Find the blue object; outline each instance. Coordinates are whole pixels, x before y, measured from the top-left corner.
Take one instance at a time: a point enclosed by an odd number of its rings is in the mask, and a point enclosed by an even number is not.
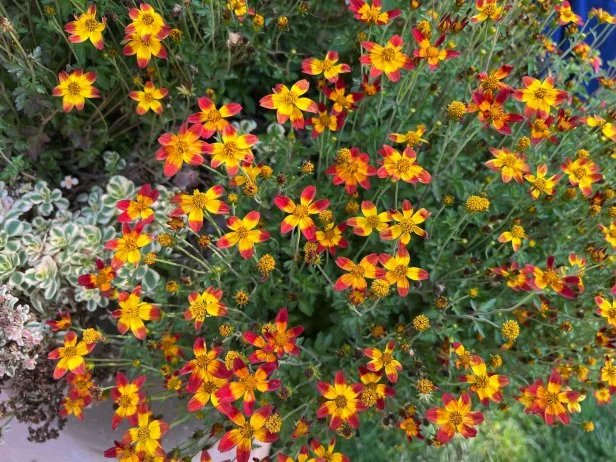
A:
[[[588,14],[592,8],[601,8],[609,13],[613,16],[616,15],[616,0],[569,0],[570,5],[573,12],[581,17],[585,24],[589,21]],[[603,68],[607,68],[607,62],[616,58],[616,33],[613,31],[599,48]],[[555,42],[558,43],[563,39],[563,28],[561,27],[552,37]],[[598,84],[596,79],[589,83],[588,89],[590,93],[597,88]],[[596,18],[591,18],[591,25],[597,21]],[[592,43],[592,35],[586,40]],[[599,26],[600,31],[607,25]],[[585,30],[588,30],[588,25]]]

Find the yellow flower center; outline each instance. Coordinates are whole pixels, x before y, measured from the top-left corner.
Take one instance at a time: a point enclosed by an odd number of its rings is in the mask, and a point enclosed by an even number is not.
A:
[[[548,404],[550,405],[554,405],[560,403],[559,396],[558,398],[558,393],[554,392],[548,392],[550,391],[546,392],[545,398]]]
[[[438,57],[440,52],[439,49],[433,46],[431,46],[427,48],[426,53],[428,58],[436,58]]]
[[[546,185],[546,180],[542,178],[537,178],[533,184],[534,188],[535,188],[540,191],[545,191]]]
[[[324,231],[324,236],[323,240],[326,241],[332,241],[336,236],[335,228],[330,228]]]
[[[308,207],[307,207],[303,205],[297,205],[293,213],[298,219],[302,219],[307,217],[308,215]]]
[[[245,377],[240,379],[241,382],[244,386],[246,390],[253,390],[256,388],[257,382],[256,378],[252,375],[249,375]]]
[[[330,70],[333,66],[333,62],[327,59],[325,59],[322,63],[322,70],[325,72]]]
[[[359,168],[359,165],[355,162],[350,162],[345,165],[346,174],[353,175],[358,172]]]
[[[489,4],[484,7],[482,12],[487,16],[491,18],[496,14],[497,10],[495,5]]]
[[[69,346],[64,348],[64,357],[69,359],[76,356],[76,347],[74,346]]]
[[[616,318],[616,307],[612,308],[610,308],[607,313],[609,318]]]
[[[373,228],[376,228],[380,223],[379,217],[375,215],[373,216],[367,217],[366,220],[369,226]]]
[[[95,277],[95,285],[98,287],[100,287],[107,284],[109,280],[109,279],[106,274],[101,272],[102,273],[98,273]]]
[[[209,381],[205,382],[204,382],[202,386],[204,391],[209,394],[213,393],[216,389],[217,388],[215,384],[213,382]]]
[[[210,360],[207,356],[208,355],[200,355],[195,357],[195,362],[198,367],[198,368],[202,369],[207,370]]]
[[[124,316],[131,317],[139,317],[138,315],[139,309],[138,305],[130,305],[124,308],[123,307],[122,313]]]
[[[403,174],[409,171],[409,170],[413,164],[413,162],[408,159],[404,158],[403,158],[396,163],[396,170],[401,174]]]
[[[70,82],[67,87],[67,91],[69,95],[74,96],[76,96],[80,94],[81,90],[79,83],[75,82]]]
[[[207,304],[203,301],[195,301],[191,306],[191,310],[195,318],[204,318],[207,312]]]
[[[548,90],[544,88],[540,88],[536,90],[534,94],[535,98],[538,99],[542,100],[543,99],[547,96]]]
[[[375,405],[379,397],[376,391],[376,383],[371,383],[366,385],[365,386],[364,390],[361,394],[360,398],[362,402],[365,406],[370,407]]]
[[[206,117],[208,121],[216,123],[222,119],[222,117],[219,111],[215,108],[212,108],[208,113]]]
[[[183,156],[189,152],[189,147],[188,143],[182,140],[178,140],[175,144],[175,149],[178,154]]]
[[[198,209],[205,209],[209,201],[207,196],[206,193],[201,192],[197,192],[193,195],[192,202],[193,206]]]
[[[148,426],[140,426],[138,432],[137,439],[140,443],[144,443],[148,440],[150,439],[150,431]]]
[[[492,74],[491,74],[482,82],[482,86],[487,90],[492,91],[496,90],[500,87],[500,83],[498,79]]]
[[[224,143],[224,147],[223,151],[225,156],[232,157],[237,157],[240,152],[240,150],[235,142],[231,141],[230,142]]]
[[[523,227],[518,225],[516,225],[512,227],[511,233],[514,238],[524,238],[525,236],[525,232]]]
[[[393,359],[392,355],[389,353],[384,353],[382,356],[381,360],[385,366],[391,363]]]
[[[502,118],[502,117],[504,113],[502,106],[495,104],[490,107],[489,112],[488,118],[492,120]]]
[[[395,60],[396,54],[396,50],[390,47],[387,47],[382,50],[381,56],[382,60],[386,63],[389,63]]]
[[[407,266],[403,265],[397,265],[393,272],[397,279],[401,279],[406,278],[407,272]]]
[[[419,229],[417,225],[414,223],[412,218],[405,218],[399,222],[399,224],[403,232],[403,234],[409,233],[409,234],[414,232],[414,231]]]
[[[420,139],[419,135],[415,132],[414,131],[410,131],[406,133],[407,143],[407,145],[412,146],[413,146],[419,143]]]
[[[124,242],[124,248],[127,252],[131,252],[136,250],[139,248],[138,247],[134,238],[130,237],[123,238]]]
[[[250,423],[246,423],[245,425],[240,428],[240,433],[242,437],[242,439],[251,440],[254,434],[254,430]]]
[[[153,15],[149,13],[146,13],[142,15],[142,20],[143,24],[148,25],[150,25],[154,23],[154,19]]]
[[[143,98],[143,102],[150,104],[155,98],[154,98],[153,94],[149,92],[145,92]]]
[[[449,422],[455,426],[459,425],[463,422],[463,418],[460,412],[456,411],[454,411],[449,413]]]
[[[239,239],[243,239],[247,237],[249,235],[249,231],[245,226],[241,226],[234,232],[236,232],[239,238]]]
[[[290,91],[285,94],[283,99],[284,103],[290,105],[295,106],[296,103],[298,99],[298,97],[294,92]]]
[[[485,389],[488,385],[488,377],[484,375],[482,376],[475,376],[475,387],[478,389]]]
[[[347,407],[348,401],[346,397],[342,395],[338,395],[335,400],[335,404],[338,409],[343,409]]]
[[[606,366],[604,369],[605,373],[610,377],[616,377],[616,367],[612,366]]]
[[[552,285],[556,284],[559,280],[558,274],[553,270],[549,270],[545,272],[544,277],[548,285]]]
[[[89,32],[94,32],[96,29],[98,25],[98,22],[93,18],[89,18],[84,22],[84,26],[88,31]]]
[[[360,265],[356,265],[352,270],[350,273],[354,276],[359,277],[363,277],[365,273],[365,269]]]
[[[574,170],[574,175],[579,179],[581,179],[586,176],[586,170],[582,167],[581,167]]]
[[[122,395],[117,402],[119,407],[121,408],[125,408],[131,406],[132,402],[131,396],[129,395]]]
[[[278,332],[274,335],[273,340],[276,346],[280,347],[284,347],[287,343],[288,342],[288,338],[286,334],[284,333]]]

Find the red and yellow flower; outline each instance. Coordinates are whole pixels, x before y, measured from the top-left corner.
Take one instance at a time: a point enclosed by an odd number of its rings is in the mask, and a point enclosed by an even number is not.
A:
[[[118,320],[117,330],[123,335],[130,329],[133,334],[137,339],[141,340],[145,339],[146,331],[144,321],[156,320],[160,319],[160,309],[155,305],[141,301],[141,286],[136,286],[131,293],[125,292],[118,293],[118,301],[120,308],[112,313],[112,317]]]
[[[172,198],[171,202],[178,205],[176,209],[172,211],[171,216],[177,216],[187,215],[189,227],[195,232],[199,232],[202,227],[205,213],[220,214],[225,214],[229,213],[229,206],[219,199],[224,193],[224,188],[221,184],[210,188],[206,192],[202,192],[197,189],[194,190],[192,195],[188,194],[178,194]]]
[[[130,222],[136,220],[141,220],[145,223],[149,223],[154,220],[154,212],[150,207],[159,198],[159,191],[152,188],[150,184],[145,184],[138,190],[136,200],[131,200],[127,199],[118,201],[117,207],[124,212],[118,216],[118,222],[123,223]]]
[[[498,238],[498,242],[505,243],[510,242],[512,243],[513,251],[516,252],[521,248],[522,242],[523,239],[527,239],[527,236],[523,227],[519,225],[514,225],[510,231],[506,231],[500,234]]]
[[[550,112],[551,108],[566,102],[569,96],[567,92],[554,87],[555,82],[554,77],[550,76],[542,81],[526,75],[522,80],[524,88],[513,91],[513,98],[526,104],[525,109],[525,115],[529,117],[536,114],[543,118],[547,117]]]
[[[473,355],[471,361],[471,365],[472,374],[462,375],[459,380],[470,384],[472,392],[476,393],[480,401],[484,406],[488,406],[490,400],[498,404],[503,400],[501,389],[509,384],[509,377],[502,375],[498,375],[494,373],[488,373],[485,362],[478,355]]]
[[[231,12],[237,17],[240,22],[243,22],[247,14],[254,14],[248,7],[246,0],[227,0],[226,5],[226,9]]]
[[[254,156],[251,148],[258,142],[258,136],[251,134],[238,135],[237,131],[233,125],[229,124],[222,130],[221,137],[221,142],[208,145],[206,152],[212,155],[211,166],[214,168],[224,164],[229,175],[233,176],[237,174],[240,168],[240,162],[246,162],[251,164],[254,160]]]
[[[415,28],[413,30],[413,35],[420,48],[413,51],[413,55],[417,58],[422,59],[427,59],[428,67],[431,71],[437,69],[441,61],[442,61],[460,56],[460,52],[444,49],[439,49],[440,46],[444,41],[446,37],[445,34],[441,35],[433,44],[430,43],[430,39],[423,34],[422,32]]]
[[[377,174],[377,169],[373,166],[369,164],[370,159],[368,154],[360,152],[359,148],[354,147],[350,149],[344,149],[340,150],[335,163],[326,169],[326,174],[333,175],[332,181],[334,185],[339,185],[344,184],[346,192],[351,195],[355,193],[358,185],[365,189],[370,189],[370,183],[369,177]]]
[[[504,183],[508,183],[513,179],[518,183],[522,183],[524,174],[530,173],[530,169],[526,162],[526,157],[520,153],[515,153],[507,148],[489,148],[490,153],[495,157],[484,164],[494,171],[501,170],[501,178]]]
[[[412,441],[414,438],[421,439],[425,438],[421,433],[420,428],[421,422],[414,416],[406,416],[403,420],[398,423],[398,428],[404,431],[408,441]]]
[[[323,228],[316,231],[315,238],[318,244],[317,252],[320,253],[327,249],[331,255],[335,255],[337,247],[343,249],[348,247],[348,243],[342,235],[347,226],[344,222],[337,225],[333,223],[326,224]]]
[[[431,175],[422,167],[416,163],[417,154],[412,148],[408,147],[401,153],[388,145],[383,145],[378,152],[383,157],[382,166],[378,169],[377,174],[379,178],[383,178],[390,177],[392,181],[396,181],[400,180],[412,184],[420,183],[427,184],[431,182]]]
[[[307,80],[303,79],[294,84],[291,89],[280,83],[273,88],[274,93],[261,98],[260,103],[261,107],[277,110],[277,119],[280,124],[283,124],[290,119],[294,129],[298,130],[304,128],[304,117],[302,111],[316,113],[318,110],[317,104],[309,98],[301,97],[308,91],[310,83]]]
[[[152,242],[153,238],[151,234],[143,233],[143,229],[146,223],[140,220],[132,229],[128,223],[124,223],[122,227],[122,237],[110,240],[105,243],[105,249],[114,250],[114,255],[112,259],[111,266],[113,269],[117,269],[127,263],[137,266],[141,259],[141,253],[140,249],[148,245]]]
[[[59,85],[53,88],[52,94],[62,98],[63,111],[67,113],[72,111],[73,107],[79,111],[83,110],[85,104],[85,100],[91,98],[100,98],[99,90],[93,87],[93,83],[97,80],[94,72],[89,72],[83,73],[82,69],[75,69],[70,75],[63,71],[58,74],[59,81]]]
[[[162,44],[162,40],[168,35],[169,30],[165,29],[161,29],[159,33],[155,35],[142,35],[135,33],[127,36],[125,39],[126,44],[123,49],[124,56],[131,56],[136,55],[138,66],[143,69],[147,67],[153,55],[154,56],[161,59],[167,59],[167,51]]]
[[[316,193],[316,187],[310,185],[303,190],[300,196],[300,204],[296,205],[289,197],[279,195],[274,198],[275,205],[281,210],[289,215],[285,217],[281,224],[280,230],[281,234],[285,234],[298,227],[307,240],[312,240],[315,238],[316,226],[310,215],[318,214],[326,209],[330,203],[327,199],[314,200]]]
[[[388,379],[391,383],[396,383],[398,380],[398,374],[402,369],[401,363],[394,358],[393,353],[395,346],[395,342],[391,341],[387,343],[384,352],[376,348],[367,348],[363,349],[363,354],[372,360],[365,365],[370,371],[377,372],[384,370],[385,373]]]
[[[360,399],[360,395],[364,388],[363,384],[357,383],[347,385],[343,371],[339,371],[335,374],[334,385],[321,381],[317,382],[317,389],[326,401],[321,405],[317,411],[317,417],[320,418],[330,417],[330,423],[329,427],[334,430],[338,428],[342,423],[347,423],[353,428],[357,428],[359,424],[358,412],[365,410],[365,406]]]
[[[356,235],[363,236],[369,236],[375,231],[380,232],[386,229],[391,219],[391,212],[387,211],[379,213],[374,203],[367,201],[362,201],[361,205],[361,209],[363,216],[354,217],[347,220],[347,224],[353,227],[353,231]]]
[[[359,366],[359,378],[364,387],[360,395],[361,402],[368,408],[376,405],[377,409],[382,410],[385,408],[385,398],[388,397],[395,396],[395,392],[393,388],[387,384],[379,383],[382,377],[382,373],[369,370],[369,369],[363,366]]]
[[[232,215],[227,221],[227,227],[232,230],[221,237],[217,242],[218,247],[224,249],[237,245],[241,256],[245,259],[253,258],[254,250],[254,245],[266,241],[271,237],[268,231],[258,229],[254,229],[259,223],[260,217],[260,213],[255,211],[251,211],[242,219]]]
[[[189,382],[186,389],[189,393],[195,393],[198,387],[203,383],[208,381],[212,378],[226,379],[230,374],[225,367],[224,363],[218,358],[222,351],[222,347],[214,347],[208,351],[205,339],[201,337],[197,337],[194,342],[193,347],[194,358],[186,363],[180,370],[180,375],[184,375],[190,373]]]
[[[409,280],[424,280],[428,278],[429,274],[426,270],[416,267],[409,267],[410,259],[410,253],[403,247],[398,249],[394,256],[383,254],[380,255],[379,260],[386,271],[385,278],[390,284],[396,284],[398,292],[401,297],[407,297],[409,290]]]
[[[313,127],[311,135],[314,139],[327,130],[333,132],[340,130],[344,124],[344,121],[346,114],[345,112],[334,112],[336,111],[329,112],[324,104],[318,104],[318,112],[316,116],[312,117],[308,121],[304,122],[306,126],[311,126]]]
[[[495,22],[501,21],[504,7],[502,6],[499,7],[497,3],[498,0],[476,0],[475,4],[478,12],[475,16],[471,17],[471,21],[476,23],[486,21],[484,20],[490,19]]]
[[[60,406],[59,415],[65,417],[70,415],[74,415],[78,420],[84,420],[83,412],[83,408],[87,407],[92,401],[92,398],[89,396],[82,396],[78,394],[73,390],[70,390],[68,394],[62,400]]]
[[[417,235],[424,238],[428,237],[426,231],[417,226],[424,222],[430,216],[430,212],[423,207],[415,212],[411,203],[406,198],[402,205],[402,211],[396,211],[391,214],[394,223],[380,232],[380,238],[384,240],[389,240],[400,239],[399,243],[405,246],[410,242],[413,234]]]
[[[566,406],[577,403],[580,397],[579,393],[569,390],[563,388],[561,376],[554,370],[551,374],[548,381],[547,387],[543,386],[542,382],[536,382],[527,389],[535,398],[530,411],[541,416],[542,416],[547,425],[551,425],[556,423],[556,419],[560,420],[564,425],[570,423],[570,417]]]
[[[226,433],[219,442],[218,449],[222,454],[236,447],[236,458],[237,462],[249,462],[253,439],[260,442],[271,443],[277,440],[278,436],[265,428],[266,422],[274,410],[270,404],[259,409],[247,420],[245,416],[235,407],[228,405],[223,407],[223,411],[232,422],[239,427],[231,430]]]
[[[129,8],[129,16],[132,22],[125,27],[125,35],[129,35],[136,34],[140,36],[155,36],[162,31],[168,32],[169,27],[166,25],[164,20],[161,15],[156,12],[152,6],[147,3],[140,3],[139,8]]]
[[[133,91],[129,93],[129,97],[138,103],[136,110],[137,114],[142,115],[151,110],[160,115],[163,111],[163,106],[159,100],[167,96],[168,92],[167,88],[156,88],[152,81],[148,81],[144,86],[143,91]]]
[[[578,186],[584,195],[588,197],[592,192],[592,184],[599,181],[603,180],[603,175],[599,173],[599,167],[589,158],[579,158],[572,161],[568,157],[565,162],[561,165],[561,168],[566,175],[567,173],[570,184],[574,186]]]
[[[556,185],[563,175],[557,174],[546,179],[546,176],[548,169],[546,164],[542,164],[538,166],[536,175],[528,174],[523,177],[532,185],[528,190],[530,195],[534,200],[538,199],[541,194],[544,193],[550,196],[554,194]]]
[[[317,76],[323,74],[323,77],[333,83],[338,81],[339,74],[351,72],[351,67],[347,64],[342,63],[338,64],[339,56],[336,51],[328,51],[324,59],[322,60],[312,58],[308,58],[302,61],[302,72],[309,75]]]
[[[388,136],[390,140],[395,143],[406,144],[406,146],[412,148],[423,143],[427,143],[429,142],[421,137],[426,133],[426,126],[422,124],[416,126],[416,130],[410,130],[405,133],[393,133]]]
[[[256,398],[255,390],[263,393],[277,390],[281,384],[280,380],[267,378],[276,370],[277,365],[273,363],[265,363],[258,367],[254,374],[251,374],[243,360],[238,357],[233,360],[233,374],[237,379],[237,381],[229,383],[220,388],[215,394],[215,396],[221,404],[230,403],[242,398],[243,402],[243,409],[246,415],[251,415],[253,411]]]
[[[545,271],[536,266],[527,264],[523,271],[528,276],[532,276],[531,284],[535,290],[544,290],[549,287],[557,293],[565,298],[570,299],[575,298],[576,295],[570,286],[573,285],[577,286],[579,280],[579,276],[562,276],[557,269],[554,268],[554,256],[548,256],[546,260],[546,267]]]
[[[600,406],[608,404],[611,402],[611,394],[608,388],[606,387],[601,387],[593,392],[598,404]]]
[[[145,403],[141,403],[137,412],[137,426],[128,430],[124,435],[122,439],[122,444],[135,444],[135,449],[137,453],[142,453],[147,456],[165,456],[165,452],[161,445],[160,440],[168,430],[169,427],[167,423],[161,420],[151,420],[150,411]]]
[[[78,276],[78,283],[87,289],[98,289],[103,296],[110,298],[114,297],[115,293],[115,289],[111,286],[116,276],[116,273],[112,266],[106,266],[104,262],[100,258],[96,258],[95,263],[97,269],[96,273],[89,273]]]
[[[477,431],[474,427],[482,423],[484,419],[482,412],[475,412],[471,411],[472,401],[470,396],[466,393],[462,393],[458,399],[447,393],[443,393],[442,400],[445,408],[431,408],[426,412],[425,417],[430,421],[438,425],[439,429],[437,435],[437,439],[442,444],[446,444],[457,432],[466,438],[471,438],[477,436]]]
[[[366,290],[367,286],[366,279],[381,279],[385,274],[383,268],[378,268],[379,260],[378,254],[373,253],[366,256],[357,264],[345,257],[338,257],[335,262],[337,266],[348,272],[338,278],[334,286],[334,290],[341,291],[350,288],[354,290]]]
[[[263,337],[252,332],[248,331],[243,334],[243,339],[250,344],[258,348],[248,357],[252,363],[265,362],[275,362],[286,354],[297,356],[300,354],[300,350],[296,343],[298,337],[304,331],[304,327],[298,326],[288,329],[288,313],[286,308],[282,308],[276,316],[274,325],[270,328],[263,330]]]
[[[187,320],[195,320],[195,328],[198,332],[203,324],[205,318],[211,316],[218,317],[223,316],[227,313],[227,309],[226,305],[220,302],[223,293],[222,290],[212,287],[208,287],[205,291],[200,294],[197,292],[192,292],[188,297],[189,307],[184,313],[184,318]]]
[[[497,92],[502,90],[513,91],[511,87],[503,82],[501,81],[509,76],[514,67],[506,64],[501,66],[496,70],[489,73],[485,72],[478,73],[477,78],[480,83],[481,88],[485,91]]]
[[[534,120],[527,122],[530,128],[531,136],[530,136],[532,144],[537,144],[541,141],[545,139],[555,144],[559,141],[555,135],[554,137],[552,126],[555,120],[555,116],[549,115],[551,116],[545,117],[537,116]]]
[[[393,35],[384,47],[373,42],[366,41],[362,42],[361,46],[368,51],[368,54],[360,56],[360,63],[371,66],[369,74],[371,78],[377,77],[384,73],[393,82],[399,81],[401,76],[400,69],[411,70],[416,66],[413,62],[402,50],[404,44],[402,38],[398,35]]]
[[[156,151],[156,160],[165,160],[164,171],[165,176],[170,177],[176,174],[185,162],[191,165],[200,165],[204,163],[204,159],[202,153],[209,152],[211,148],[206,142],[200,140],[203,130],[202,125],[194,125],[188,128],[188,124],[184,123],[177,134],[167,133],[160,136],[157,141],[163,146]]]
[[[343,79],[339,79],[336,83],[333,89],[327,86],[323,88],[323,92],[327,97],[327,98],[333,102],[332,110],[336,113],[340,113],[344,111],[351,112],[357,108],[356,103],[364,97],[363,93],[357,92],[352,92],[346,93],[346,87]]]
[[[213,376],[209,376],[192,391],[189,392],[194,394],[189,400],[187,404],[187,408],[189,412],[196,412],[202,410],[211,401],[212,406],[218,409],[220,407],[220,403],[216,396],[216,392],[228,382],[228,378],[220,378]]]
[[[146,376],[140,376],[129,382],[127,377],[119,371],[116,375],[116,385],[111,391],[111,397],[117,407],[112,418],[112,429],[116,429],[124,419],[128,419],[132,425],[137,425],[137,415],[138,407],[145,397],[144,393],[141,389],[146,380]]]
[[[604,364],[601,369],[600,380],[608,384],[610,394],[616,393],[616,367],[612,358],[606,356],[605,359]]]
[[[362,78],[362,82],[360,85],[360,87],[364,96],[368,97],[376,95],[381,89],[381,79],[380,77],[374,80],[370,80],[369,76],[364,74]]]
[[[571,8],[570,4],[567,0],[563,0],[562,5],[555,5],[554,8],[558,15],[558,21],[561,26],[567,25],[573,23],[579,25],[583,25],[583,21],[581,17],[573,12]]]
[[[335,448],[336,440],[333,436],[326,448],[318,439],[312,439],[310,443],[311,449],[316,458],[309,459],[309,462],[323,462],[327,461],[336,462],[350,462],[350,460],[347,456],[340,452],[335,452]],[[302,460],[298,458],[298,462]]]
[[[200,111],[189,116],[187,120],[190,123],[200,123],[203,127],[203,131],[201,136],[205,139],[209,138],[217,132],[221,133],[230,123],[226,119],[240,113],[242,109],[241,105],[237,103],[232,103],[224,104],[218,109],[212,100],[206,97],[201,97],[197,100]]]
[[[72,325],[72,321],[70,313],[68,309],[63,313],[60,309],[58,312],[59,319],[55,320],[49,320],[45,322],[50,328],[52,332],[64,331],[69,329]]]
[[[380,25],[385,25],[392,19],[399,16],[402,12],[398,9],[386,11],[382,11],[382,0],[372,0],[371,4],[370,4],[364,0],[350,0],[349,5],[349,9],[353,12],[356,19],[367,24]]]
[[[72,331],[68,331],[64,337],[64,346],[55,349],[49,353],[47,358],[54,360],[59,359],[54,371],[53,376],[54,380],[59,380],[69,371],[76,375],[84,374],[86,370],[84,357],[94,349],[96,343],[88,344],[82,340],[78,342],[78,338],[76,333]]]
[[[598,315],[606,319],[609,325],[616,327],[616,299],[610,302],[602,297],[597,295],[594,299],[596,304],[599,308],[596,312]]]
[[[473,102],[468,105],[467,110],[470,113],[477,112],[478,118],[485,128],[492,127],[500,133],[507,135],[511,134],[512,130],[509,124],[523,121],[524,119],[521,115],[505,112],[504,105],[510,94],[510,90],[502,90],[494,96],[494,92],[479,90],[472,93]]]
[[[95,47],[100,50],[103,50],[104,46],[104,40],[102,34],[106,26],[106,19],[103,15],[101,23],[96,18],[96,5],[92,4],[88,8],[86,12],[80,15],[74,15],[75,21],[70,22],[65,25],[64,29],[69,35],[68,39],[70,43],[81,43],[90,40]]]
[[[114,442],[114,446],[104,451],[104,458],[117,458],[119,462],[141,462],[139,457],[136,452],[135,447],[126,442],[126,444],[116,440]]]

